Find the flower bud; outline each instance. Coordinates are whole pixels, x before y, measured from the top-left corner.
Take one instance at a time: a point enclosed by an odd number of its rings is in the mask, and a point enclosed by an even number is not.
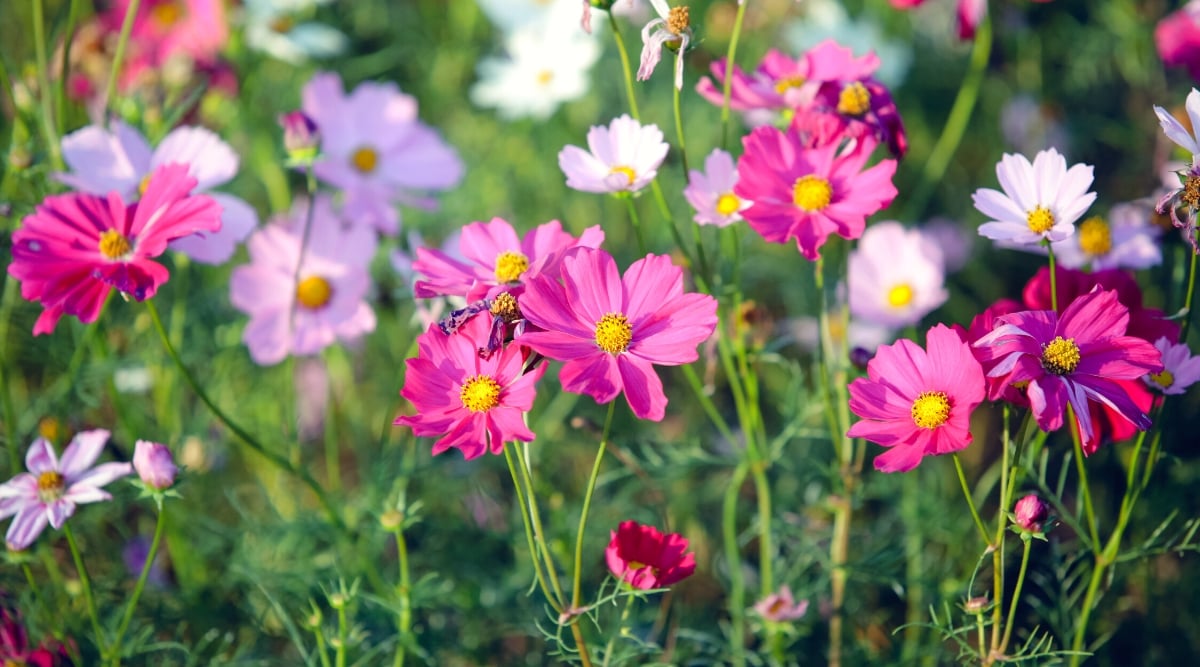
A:
[[[874,355],[872,352],[861,346],[856,346],[850,350],[849,355],[850,363],[856,368],[864,371]]]
[[[308,116],[304,112],[297,110],[280,115],[278,119],[284,131],[284,146],[291,160],[298,163],[309,163],[316,157],[321,138],[317,124]]]
[[[989,601],[987,597],[981,596],[970,598],[965,602],[963,608],[968,614],[977,615],[984,613],[989,606]]]
[[[402,527],[404,520],[404,514],[398,510],[392,509],[383,513],[380,517],[380,524],[383,529],[389,531],[394,531]]]
[[[133,459],[133,465],[141,480],[146,484],[156,489],[163,490],[173,485],[177,471],[171,452],[165,445],[143,440],[138,440],[135,445],[135,451]]]
[[[1019,500],[1014,507],[1014,521],[1024,532],[1037,533],[1042,532],[1044,523],[1048,520],[1049,508],[1036,494],[1030,494]]]

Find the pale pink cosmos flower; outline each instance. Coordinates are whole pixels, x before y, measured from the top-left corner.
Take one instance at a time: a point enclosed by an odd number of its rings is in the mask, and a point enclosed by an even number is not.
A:
[[[1186,343],[1172,343],[1170,339],[1164,336],[1155,341],[1154,346],[1161,354],[1163,370],[1142,377],[1147,385],[1167,395],[1182,395],[1188,387],[1200,380],[1200,357],[1192,356]]]
[[[223,0],[142,0],[130,34],[130,41],[137,51],[138,56],[147,59],[149,66],[157,68],[173,57],[184,56],[199,62],[211,62],[229,40],[229,30]],[[102,24],[113,34],[119,33],[132,0],[117,0],[102,17]]]
[[[1163,133],[1174,143],[1188,152],[1193,157],[1191,162],[1194,167],[1200,159],[1200,138],[1196,137],[1200,129],[1200,91],[1193,88],[1186,98],[1185,107],[1192,130],[1185,128],[1168,110],[1154,104],[1153,109],[1159,121]]]
[[[135,444],[135,450],[133,458],[133,466],[142,482],[156,489],[163,490],[173,485],[178,470],[171,452],[167,446],[162,444],[144,440],[137,440]]]
[[[612,402],[622,391],[637,418],[661,422],[668,401],[654,366],[688,364],[698,359],[697,346],[711,335],[716,325],[716,300],[705,294],[683,292],[683,273],[667,256],[649,255],[637,261],[621,276],[612,257],[601,249],[576,248],[567,252],[561,263],[562,283],[544,275],[528,283],[520,305],[526,320],[543,330],[522,333],[516,341],[552,359],[565,361],[559,377],[565,391],[588,394],[601,404]]]
[[[592,126],[587,137],[590,152],[572,145],[564,147],[558,155],[559,166],[567,177],[567,186],[580,191],[599,193],[637,192],[652,182],[668,150],[661,131],[656,125],[642,125],[628,115],[623,115],[613,120],[608,126]]]
[[[939,324],[928,331],[926,350],[906,338],[881,347],[867,366],[868,377],[855,379],[850,385],[850,409],[862,419],[849,429],[847,437],[861,437],[892,449],[875,458],[874,467],[883,472],[903,472],[915,468],[925,456],[945,454],[965,449],[972,441],[970,430],[970,414],[983,400],[985,395],[983,370],[966,343],[951,328]]]
[[[211,190],[232,181],[238,170],[240,160],[231,147],[211,131],[201,127],[175,127],[154,149],[137,130],[116,119],[110,131],[99,125],[87,126],[62,138],[63,159],[71,171],[54,175],[58,180],[78,190],[102,196],[116,190],[127,204],[136,200],[145,188],[149,175],[162,165],[174,163],[186,165],[190,176],[196,180],[195,192],[206,194],[222,207],[220,230],[201,232],[173,241],[169,248],[186,254],[199,263],[222,264],[232,256],[236,248],[258,225],[258,216],[254,209],[241,198]]]
[[[437,202],[427,194],[455,187],[463,175],[463,165],[455,150],[444,141],[437,131],[418,120],[416,99],[401,92],[394,83],[362,82],[348,95],[344,93],[341,77],[333,73],[317,73],[305,86],[302,93],[304,111],[321,129],[321,157],[314,165],[315,172],[320,179],[343,190],[343,214],[349,219],[372,225],[382,233],[390,235],[398,232],[400,221],[395,204],[434,208]]]
[[[686,52],[692,36],[690,25],[689,8],[685,6],[670,7],[665,0],[650,0],[652,6],[659,17],[650,21],[643,27],[642,34],[643,45],[637,77],[639,81],[647,81],[661,58],[662,49],[669,45],[681,54]],[[674,85],[677,90],[682,90],[683,61],[682,57],[677,57],[674,73]]]
[[[536,227],[521,238],[507,221],[497,217],[487,223],[475,222],[464,226],[458,239],[458,249],[462,259],[435,249],[419,247],[413,270],[424,277],[414,283],[414,294],[420,298],[439,296],[461,296],[469,302],[492,297],[505,290],[518,297],[522,285],[543,274],[557,279],[559,262],[563,252],[574,247],[598,248],[605,238],[599,225],[590,227],[578,238],[564,231],[560,222],[553,220]]]
[[[109,430],[98,429],[79,433],[70,441],[60,460],[49,440],[37,438],[26,455],[27,472],[18,475],[0,487],[0,519],[16,515],[5,534],[9,550],[20,551],[29,547],[49,523],[57,531],[75,511],[76,505],[111,500],[111,495],[100,488],[131,473],[133,469],[129,463],[107,463],[92,467],[110,436]]]
[[[1068,169],[1065,158],[1052,148],[1037,154],[1032,164],[1023,155],[1005,154],[995,170],[1003,192],[985,188],[978,189],[973,195],[975,207],[991,219],[978,228],[981,236],[1013,246],[1034,246],[1044,241],[1055,242],[1064,240],[1075,233],[1075,223],[1095,200],[1096,192],[1087,192],[1093,181],[1093,166],[1077,164]]]
[[[906,230],[899,222],[885,221],[873,225],[866,230],[848,259],[849,306],[852,317],[867,322],[882,325],[896,329],[916,324],[926,315],[943,304],[950,296],[945,288],[944,261],[941,249],[919,230]]]
[[[401,395],[416,407],[416,415],[397,417],[393,424],[409,426],[417,436],[441,436],[432,449],[435,455],[457,447],[468,461],[486,453],[501,454],[507,441],[533,442],[535,435],[525,424],[525,414],[531,409],[536,393],[535,385],[546,370],[546,361],[529,370],[525,368],[526,351],[513,343],[484,358],[477,351],[487,344],[491,328],[491,318],[481,314],[465,322],[455,333],[447,334],[434,325],[418,338],[419,353],[417,358],[406,360],[407,371]]]
[[[683,193],[688,202],[697,211],[693,219],[699,224],[708,224],[724,227],[738,221],[742,220],[741,211],[751,206],[752,202],[739,198],[733,191],[739,177],[732,156],[727,152],[720,149],[714,149],[705,160],[705,171],[691,170],[689,174],[689,182]]]
[[[419,232],[411,230],[405,235],[407,249],[395,249],[390,257],[392,267],[396,272],[400,280],[400,286],[407,292],[406,296],[415,296],[414,291],[418,276],[414,268],[417,250],[428,246]],[[412,320],[419,331],[424,331],[441,319],[448,308],[460,308],[466,305],[465,299],[458,297],[433,298],[414,299],[414,312]],[[460,229],[453,232],[445,239],[439,249],[440,252],[455,261],[466,261],[459,250]]]
[[[45,309],[33,328],[34,335],[52,332],[63,314],[75,315],[84,323],[94,322],[113,287],[140,302],[152,297],[170,275],[165,267],[151,259],[163,253],[171,241],[202,231],[217,231],[220,227],[220,206],[209,197],[189,195],[197,183],[182,165],[174,164],[161,167],[150,176],[141,200],[126,206],[118,192],[110,192],[106,198],[79,192],[47,197],[13,234],[12,260],[7,272],[20,282],[23,298],[40,301]]]
[[[292,355],[304,356],[314,354],[337,341],[348,342],[374,330],[376,322],[374,312],[365,300],[371,284],[367,268],[375,252],[376,240],[372,229],[359,225],[347,225],[334,213],[330,198],[317,196],[308,242],[301,257],[308,203],[299,200],[290,214],[256,232],[247,242],[251,263],[234,269],[230,283],[232,305],[251,317],[242,335],[252,358],[259,365],[273,365]]]
[[[765,620],[776,622],[787,622],[799,619],[805,615],[809,605],[808,600],[802,600],[797,603],[789,586],[784,585],[778,591],[767,596],[754,605],[753,610]]]
[[[1150,222],[1151,208],[1137,203],[1124,203],[1113,206],[1107,219],[1100,216],[1092,216],[1079,223],[1073,236],[1052,245],[1057,260],[1063,267],[1077,269],[1089,266],[1093,271],[1117,268],[1143,269],[1162,264],[1162,251],[1158,238],[1161,234],[1161,229]]]

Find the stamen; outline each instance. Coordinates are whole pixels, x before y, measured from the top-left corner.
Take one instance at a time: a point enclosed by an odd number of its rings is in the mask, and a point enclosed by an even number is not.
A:
[[[839,96],[838,109],[839,113],[852,116],[861,116],[870,110],[871,96],[866,87],[860,82],[852,82],[844,87]]]
[[[929,391],[921,393],[914,402],[911,409],[911,416],[915,425],[920,428],[932,429],[942,425],[948,420],[951,410],[949,399],[946,393]]]
[[[546,86],[553,80],[554,76],[553,72],[549,70],[541,70],[537,75],[536,79],[538,84],[542,86]]]
[[[1112,249],[1112,239],[1110,226],[1102,217],[1096,216],[1081,222],[1078,229],[1080,247],[1085,253],[1091,256],[1102,256],[1108,254]]]
[[[1061,376],[1073,372],[1077,367],[1081,359],[1080,351],[1072,338],[1065,339],[1061,336],[1056,336],[1053,341],[1044,346],[1041,361],[1044,369],[1049,372]]]
[[[509,251],[504,251],[497,256],[496,261],[495,276],[498,282],[503,283],[508,283],[519,282],[521,275],[529,268],[529,260],[525,255],[519,252]]]
[[[1050,230],[1055,224],[1055,216],[1045,207],[1039,205],[1027,215],[1027,224],[1030,230],[1038,234],[1043,234]]]
[[[632,168],[624,166],[615,166],[610,169],[610,174],[623,174],[627,179],[627,186],[632,185],[636,179],[636,173]]]
[[[1183,192],[1179,198],[1189,209],[1200,209],[1200,175],[1189,174],[1185,182]]]
[[[716,210],[720,215],[727,216],[734,214],[741,208],[741,200],[735,195],[731,193],[725,193],[720,196],[716,204]]]
[[[833,192],[832,186],[828,180],[812,175],[806,175],[796,180],[793,189],[793,201],[795,206],[807,212],[813,212],[822,210],[830,204]]]
[[[61,498],[65,489],[65,479],[58,471],[47,471],[40,474],[37,478],[37,494],[40,501],[44,503],[52,502]]]
[[[506,322],[511,323],[522,319],[522,315],[520,311],[517,299],[507,292],[499,294],[493,299],[490,309],[491,314],[501,318]]]
[[[603,350],[612,354],[618,354],[626,350],[632,339],[632,328],[625,315],[618,313],[606,313],[596,325],[595,338],[597,345]]]
[[[788,90],[801,87],[805,84],[807,78],[800,76],[791,76],[778,79],[774,87],[777,94],[785,94]]]
[[[108,259],[114,260],[121,259],[128,255],[132,249],[130,241],[118,231],[114,229],[108,229],[101,234],[100,240],[98,246],[100,252]]]
[[[1161,372],[1148,375],[1150,379],[1164,389],[1170,388],[1174,384],[1175,380],[1174,376],[1172,372],[1165,369]]]
[[[894,287],[889,290],[887,297],[888,304],[894,308],[901,308],[909,305],[912,301],[915,293],[909,284],[902,284]]]
[[[332,287],[328,281],[318,276],[309,276],[301,281],[297,286],[296,297],[299,303],[306,308],[313,310],[319,309],[327,305],[332,297]]]
[[[676,35],[680,35],[689,28],[690,24],[689,8],[685,6],[670,8],[666,22],[668,31]]]
[[[463,406],[473,412],[485,412],[499,405],[499,396],[501,392],[501,387],[495,380],[488,376],[482,375],[476,375],[468,379],[463,385],[460,392],[460,399]]]
[[[370,174],[377,168],[379,156],[376,150],[370,147],[365,146],[359,148],[352,154],[351,161],[353,167],[363,174]]]

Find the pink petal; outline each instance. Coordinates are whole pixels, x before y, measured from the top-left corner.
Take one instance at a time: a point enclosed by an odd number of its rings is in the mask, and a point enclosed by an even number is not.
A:
[[[110,432],[102,428],[78,433],[72,440],[65,450],[59,464],[59,469],[63,476],[71,482],[75,482],[95,462],[110,437]]]

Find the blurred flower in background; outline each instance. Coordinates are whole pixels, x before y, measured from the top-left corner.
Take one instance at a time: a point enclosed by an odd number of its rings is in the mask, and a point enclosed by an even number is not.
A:
[[[849,307],[853,318],[897,329],[916,324],[950,297],[944,285],[944,262],[942,252],[933,241],[918,230],[907,230],[898,222],[886,221],[873,224],[864,232],[857,246],[850,254],[848,262]]]
[[[1172,67],[1185,67],[1193,80],[1200,81],[1200,0],[1192,0],[1183,7],[1162,19],[1155,28],[1154,37],[1158,52],[1165,65]]]
[[[311,58],[328,58],[342,53],[348,45],[347,37],[338,30],[324,23],[308,20],[317,6],[330,4],[331,0],[245,0],[243,18],[247,45],[281,60],[294,64],[301,64]]]
[[[805,0],[799,6],[802,13],[801,18],[791,21],[784,27],[783,36],[789,47],[798,52],[813,48],[823,41],[829,39],[849,48],[855,53],[875,52],[879,59],[879,67],[873,74],[879,81],[890,87],[899,86],[905,79],[913,57],[912,45],[908,42],[888,37],[879,24],[871,20],[869,12],[852,21],[843,5],[835,0]]]
[[[470,97],[475,105],[497,109],[501,117],[510,119],[528,116],[539,119],[548,118],[562,103],[580,98],[590,89],[589,71],[600,55],[600,48],[595,39],[583,33],[572,23],[573,30],[556,29],[543,23],[535,23],[515,30],[504,38],[504,50],[507,57],[486,57],[477,64],[480,80],[471,88]],[[554,16],[549,16],[547,22],[553,22]]]

